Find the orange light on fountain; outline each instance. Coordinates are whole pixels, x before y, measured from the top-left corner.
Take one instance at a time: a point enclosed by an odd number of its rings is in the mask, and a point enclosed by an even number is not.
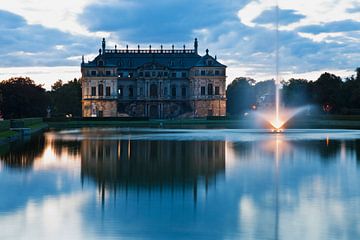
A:
[[[276,118],[268,122],[272,125],[272,128],[273,126],[272,132],[274,132],[278,133],[283,132],[283,128],[282,128],[285,123],[285,122],[281,120],[282,119],[276,117]]]

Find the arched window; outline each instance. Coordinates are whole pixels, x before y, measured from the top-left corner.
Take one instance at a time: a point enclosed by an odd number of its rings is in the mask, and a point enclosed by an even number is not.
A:
[[[99,84],[98,87],[98,96],[103,96],[104,94],[104,89],[103,84]]]
[[[105,61],[102,60],[98,61],[98,66],[104,66],[104,62]]]
[[[213,95],[213,84],[209,83],[211,84],[208,84],[208,95]]]
[[[158,95],[158,91],[157,91],[158,89],[157,84],[151,84],[150,87],[150,97],[156,98]]]
[[[176,87],[174,84],[171,88],[171,94],[172,98],[175,98],[177,93],[176,92]]]

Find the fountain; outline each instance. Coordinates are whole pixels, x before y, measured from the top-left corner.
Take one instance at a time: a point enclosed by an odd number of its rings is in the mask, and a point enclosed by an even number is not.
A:
[[[283,132],[286,123],[292,118],[296,115],[302,112],[308,108],[307,106],[302,107],[293,109],[281,109],[280,87],[281,83],[280,84],[279,55],[279,9],[278,2],[276,2],[276,67],[275,90],[275,105],[273,110],[267,111],[262,111],[257,113],[257,115],[267,122],[271,127],[272,132],[278,133]]]

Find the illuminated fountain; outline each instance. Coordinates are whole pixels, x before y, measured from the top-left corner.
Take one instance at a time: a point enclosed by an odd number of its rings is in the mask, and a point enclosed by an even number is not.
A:
[[[293,109],[289,109],[281,108],[280,87],[280,82],[279,59],[279,9],[278,2],[276,2],[276,68],[275,91],[275,105],[273,110],[267,111],[262,111],[256,114],[264,120],[270,125],[272,131],[277,133],[282,132],[287,122],[296,115],[302,112],[308,108],[307,106]]]

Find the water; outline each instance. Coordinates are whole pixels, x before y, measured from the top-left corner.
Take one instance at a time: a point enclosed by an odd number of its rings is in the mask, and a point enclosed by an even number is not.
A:
[[[265,130],[188,130],[91,128],[57,131],[51,131],[22,143],[0,147],[0,239],[219,239],[360,239],[360,131],[324,130],[288,130],[282,134],[269,133]]]

